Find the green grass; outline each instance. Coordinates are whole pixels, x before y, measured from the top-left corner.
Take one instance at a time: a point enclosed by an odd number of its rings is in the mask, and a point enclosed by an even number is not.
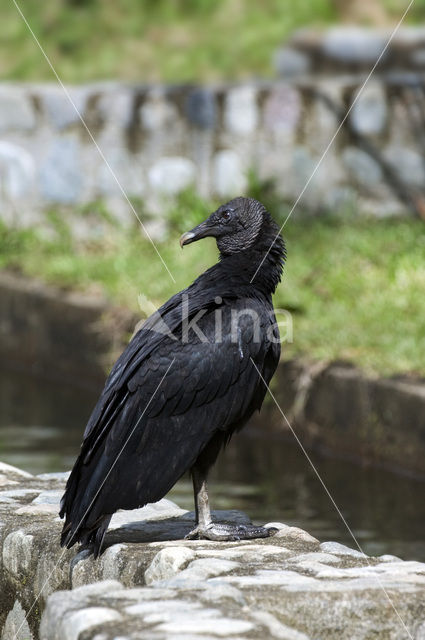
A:
[[[283,231],[289,252],[283,280],[275,296],[275,306],[290,309],[293,319],[294,342],[284,347],[284,358],[303,354],[316,358],[349,360],[371,371],[387,374],[403,372],[425,373],[424,353],[425,349],[425,228],[423,222],[412,219],[382,221],[353,217],[307,218],[295,212]],[[214,240],[207,239],[181,250],[178,243],[179,235],[205,217],[213,205],[186,194],[170,213],[170,232],[157,247],[177,282],[172,281],[150,243],[137,229],[125,232],[107,224],[97,240],[83,243],[73,241],[61,217],[51,214],[49,234],[41,230],[10,230],[0,226],[0,268],[16,269],[56,285],[104,294],[116,303],[137,309],[139,293],[158,306],[176,291],[186,286],[201,272],[215,261],[217,253]],[[91,220],[101,231],[105,215],[91,213]],[[282,219],[285,212],[275,204],[271,203],[274,214]]]
[[[274,51],[295,28],[311,26],[325,26],[345,17],[349,1],[336,3],[332,0],[261,0],[88,0],[59,0],[48,2],[36,0],[16,0],[35,34],[64,82],[76,83],[105,79],[119,79],[138,82],[164,81],[169,82],[206,82],[256,76],[265,77],[275,74],[271,62]],[[2,37],[0,41],[0,76],[5,79],[32,80],[55,80],[48,65],[11,0],[6,0],[0,10]],[[402,0],[383,0],[384,12],[389,24],[398,20],[407,3]],[[425,15],[425,0],[416,0],[407,17],[407,21],[422,22]]]
[[[102,79],[118,79],[141,82],[152,81],[184,82],[189,81],[207,81],[257,75],[266,76],[272,73],[271,57],[276,48],[293,29],[308,24],[325,24],[334,18],[335,12],[331,0],[304,0],[297,3],[290,0],[144,0],[61,0],[43,3],[36,0],[18,0],[19,6],[63,81],[71,83]],[[52,73],[11,0],[7,0],[0,10],[2,37],[0,41],[0,76],[7,79],[32,80],[54,80]]]
[[[18,4],[63,81],[71,83],[102,79],[120,79],[131,81],[201,82],[255,75],[267,76],[273,73],[271,58],[276,48],[293,29],[308,24],[325,24],[336,15],[331,0],[304,0],[295,4],[289,0],[142,0],[118,0],[106,2],[102,0],[72,0],[40,3],[36,0],[20,0]],[[1,8],[2,36],[0,47],[0,75],[9,79],[32,80],[54,80],[51,71],[12,2],[8,1]]]

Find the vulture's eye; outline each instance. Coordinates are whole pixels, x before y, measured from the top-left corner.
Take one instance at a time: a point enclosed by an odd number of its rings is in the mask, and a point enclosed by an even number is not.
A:
[[[231,216],[231,211],[229,210],[224,210],[221,214],[221,221],[226,222],[230,220]]]

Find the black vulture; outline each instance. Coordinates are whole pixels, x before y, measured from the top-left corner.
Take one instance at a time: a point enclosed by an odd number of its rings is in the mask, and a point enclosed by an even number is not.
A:
[[[269,383],[280,358],[280,340],[271,297],[280,281],[286,252],[278,227],[262,204],[251,198],[238,197],[221,206],[203,222],[180,238],[182,246],[210,236],[215,238],[219,252],[219,261],[201,275],[186,289],[174,295],[141,326],[113,367],[86,427],[80,452],[67,483],[59,514],[66,517],[60,543],[70,548],[77,541],[92,547],[95,557],[100,553],[105,533],[113,513],[120,509],[133,509],[160,500],[188,470],[192,474],[197,524],[189,536],[217,540],[244,539],[269,536],[271,531],[264,527],[221,524],[211,521],[206,485],[207,473],[233,434],[243,427],[254,411],[260,409]]]

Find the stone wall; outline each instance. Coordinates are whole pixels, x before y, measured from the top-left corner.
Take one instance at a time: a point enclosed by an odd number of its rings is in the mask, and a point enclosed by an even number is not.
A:
[[[244,639],[267,638],[279,640],[363,640],[374,637],[389,640],[423,640],[425,636],[425,617],[423,597],[425,581],[425,564],[388,555],[372,558],[359,551],[331,541],[321,543],[305,531],[279,523],[268,523],[278,530],[272,537],[260,540],[225,542],[183,539],[192,527],[194,515],[166,499],[143,508],[114,514],[106,539],[106,551],[95,561],[88,550],[62,550],[58,543],[62,524],[57,514],[66,474],[47,474],[35,477],[0,462],[0,640],[109,640],[120,638],[143,640],[235,638]],[[241,511],[214,512],[213,517],[220,521],[244,524],[250,521]]]
[[[84,385],[90,385],[101,390],[106,373],[129,339],[139,318],[126,309],[114,307],[102,297],[66,291],[3,271],[0,275],[0,358],[3,368],[20,369],[32,374],[56,378],[60,376],[63,383],[76,384],[84,372]]]
[[[128,86],[116,83],[68,87],[69,94],[126,194],[132,199],[146,201],[152,211],[160,210],[161,201],[192,185],[204,196],[214,195],[222,199],[245,192],[248,170],[252,170],[262,179],[274,178],[278,191],[291,203],[299,194],[337,128],[341,116],[352,102],[385,41],[384,33],[336,30],[323,34],[299,33],[275,57],[281,80],[221,86]],[[317,210],[356,206],[359,210],[384,215],[415,208],[416,196],[425,183],[424,165],[417,127],[422,131],[425,35],[423,29],[407,29],[395,38],[382,64],[377,69],[303,196],[303,204]],[[49,207],[75,207],[102,198],[124,223],[134,219],[118,185],[63,90],[58,85],[10,84],[0,84],[0,216],[23,225],[40,220],[40,212]]]

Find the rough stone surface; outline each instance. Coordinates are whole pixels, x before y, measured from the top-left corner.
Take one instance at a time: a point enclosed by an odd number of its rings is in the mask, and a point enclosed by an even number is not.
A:
[[[2,640],[80,640],[207,639],[211,638],[309,640],[324,638],[331,640],[363,640],[370,637],[398,640],[407,636],[406,629],[414,640],[422,639],[425,626],[423,599],[425,587],[425,563],[403,561],[391,556],[372,558],[335,542],[320,543],[305,531],[279,523],[269,523],[280,531],[267,539],[218,543],[202,540],[185,540],[184,535],[192,528],[194,516],[168,500],[131,512],[119,512],[106,538],[106,551],[95,561],[87,550],[61,550],[58,544],[61,522],[56,514],[65,479],[55,474],[33,477],[7,465],[0,465],[0,469],[8,482],[0,488],[0,496],[8,500],[0,503],[2,563],[0,571],[0,636]],[[239,512],[214,512],[214,518],[230,522],[248,522],[247,516]],[[56,506],[56,512],[15,514],[26,505]],[[393,606],[403,621],[403,628]]]
[[[12,608],[7,615],[6,620],[1,635],[1,640],[33,640],[33,636],[31,632],[27,621],[25,612],[20,603],[17,599]]]
[[[354,27],[335,27],[329,30],[325,36],[323,42],[323,47],[324,51],[329,57],[342,62],[348,62],[369,63],[374,64],[384,48],[387,42],[386,34],[383,32],[379,32],[368,30],[352,26]]]
[[[343,161],[355,183],[367,189],[375,189],[381,185],[382,177],[382,169],[371,156],[364,151],[355,147],[347,147],[342,154]]]
[[[247,190],[246,172],[253,170],[261,179],[272,180],[284,199],[297,199],[338,126],[338,118],[322,97],[331,98],[334,105],[344,110],[356,99],[372,59],[390,34],[343,27],[321,33],[305,31],[296,35],[276,53],[275,63],[284,79],[248,81],[236,85],[204,86],[131,86],[110,81],[66,88],[69,96],[55,84],[0,85],[0,217],[8,224],[50,229],[46,210],[53,205],[63,211],[78,242],[105,235],[106,222],[75,214],[75,206],[86,208],[101,199],[118,223],[128,227],[137,220],[126,200],[143,201],[145,210],[155,215],[161,237],[164,212],[178,192],[193,186],[202,197],[227,198]],[[425,66],[423,29],[400,30],[349,115],[355,131],[369,139],[384,159],[396,147],[398,156],[406,159],[399,172],[409,188],[423,185],[418,134],[413,131],[412,112],[419,114],[421,106],[417,95],[406,87],[407,81],[416,85]],[[302,198],[303,207],[319,212],[348,205],[354,210],[379,216],[406,212],[406,205],[380,165],[368,160],[363,149],[354,149],[351,137],[339,135]]]
[[[35,165],[32,156],[21,146],[4,141],[0,141],[0,180],[2,199],[6,199],[10,201],[14,201],[29,194],[34,186],[35,178]]]
[[[0,132],[3,133],[9,131],[31,131],[36,125],[36,120],[35,113],[29,95],[25,88],[14,86],[8,84],[0,85]]]
[[[156,581],[158,581],[170,578],[179,572],[183,566],[187,565],[190,561],[194,559],[195,555],[193,551],[184,547],[178,547],[176,546],[161,550],[154,558],[145,572],[145,581],[147,585],[149,585]]]
[[[46,86],[45,90],[42,95],[42,107],[44,108],[46,120],[54,127],[60,130],[80,122],[80,114],[84,119],[88,92],[87,88],[83,87],[67,88],[69,98],[58,84],[51,86]]]
[[[308,73],[311,69],[311,63],[309,58],[306,54],[289,47],[281,47],[276,53],[274,57],[274,65],[277,71],[282,78],[288,78]]]
[[[387,159],[393,166],[405,182],[407,185],[421,189],[425,183],[425,169],[423,156],[419,152],[412,149],[405,148],[401,148],[398,146],[390,146],[385,151],[385,155]]]
[[[294,133],[301,116],[301,101],[299,92],[293,87],[289,85],[284,85],[271,92],[265,101],[264,112],[264,123],[266,128],[275,132]]]
[[[205,89],[196,89],[188,95],[186,103],[186,113],[191,122],[203,129],[211,129],[216,125],[217,117],[217,107],[215,95],[211,90]]]
[[[311,447],[324,445],[328,451],[342,457],[349,457],[360,460],[364,463],[384,465],[394,470],[403,470],[425,477],[425,445],[423,437],[425,430],[425,389],[422,378],[379,378],[366,376],[361,370],[347,363],[312,363],[304,360],[280,363],[275,378],[276,397],[285,414],[292,417],[292,422],[304,444]],[[281,431],[287,429],[280,415],[271,411],[268,417],[270,423]],[[288,436],[292,437],[288,429]]]
[[[217,193],[223,197],[230,197],[238,195],[244,191],[247,183],[247,179],[242,167],[242,163],[240,157],[235,151],[229,150],[224,150],[217,153],[214,159],[214,179]]]
[[[61,291],[12,274],[2,273],[0,279],[0,327],[0,348],[1,358],[23,368],[38,373],[43,373],[53,369],[67,382],[76,380],[84,367],[86,383],[100,390],[104,384],[105,366],[110,366],[128,340],[128,333],[131,333],[138,319],[135,315],[123,309],[113,308],[102,298]],[[0,473],[5,474],[7,470],[7,464],[0,467]],[[57,478],[64,478],[61,473]]]
[[[224,118],[225,118],[225,125],[230,132],[239,135],[244,135],[252,133],[255,129],[258,119],[258,114],[256,102],[256,93],[254,88],[249,86],[243,86],[232,89],[227,93]]]
[[[169,195],[177,194],[192,184],[195,178],[195,167],[192,161],[183,157],[167,157],[157,161],[148,172],[148,177],[150,185],[157,192]]]
[[[40,185],[44,198],[48,201],[69,204],[75,203],[81,200],[84,177],[82,172],[81,161],[79,154],[80,149],[76,138],[64,137],[55,139],[47,153],[46,159],[40,170]]]
[[[359,133],[365,135],[378,134],[382,133],[387,121],[387,106],[385,93],[382,84],[376,81],[372,81],[366,85],[362,91],[359,91],[358,97],[349,116],[354,130]]]

